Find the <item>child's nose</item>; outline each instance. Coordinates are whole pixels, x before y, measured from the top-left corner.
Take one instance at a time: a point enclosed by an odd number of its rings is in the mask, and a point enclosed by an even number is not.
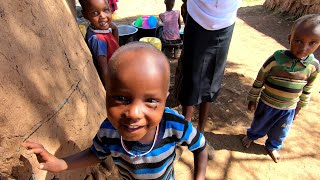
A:
[[[134,119],[138,119],[142,118],[143,114],[143,107],[142,103],[138,102],[134,102],[130,104],[128,108],[127,114],[127,118]]]
[[[107,13],[106,13],[102,11],[100,14],[101,19],[102,18],[106,18],[107,17]]]
[[[311,47],[309,45],[305,45],[303,48],[304,52],[309,51],[307,50]]]

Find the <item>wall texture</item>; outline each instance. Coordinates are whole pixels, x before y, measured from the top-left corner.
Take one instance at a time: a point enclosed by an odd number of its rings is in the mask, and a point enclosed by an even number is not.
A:
[[[320,0],[266,0],[264,4],[267,8],[276,10],[277,11],[282,12],[286,12],[293,15],[298,17],[307,14],[315,14],[320,13]]]
[[[99,80],[93,64],[90,53],[79,31],[67,1],[37,0],[21,0],[19,1],[0,1],[0,76],[0,178],[21,179],[29,179],[32,175],[37,179],[53,179],[53,177],[65,179],[78,179],[89,173],[90,169],[73,171],[62,173],[56,175],[38,170],[35,156],[27,156],[24,149],[18,145],[28,139],[40,142],[52,153],[61,157],[80,151],[88,147],[100,124],[106,116],[104,97],[104,90]]]

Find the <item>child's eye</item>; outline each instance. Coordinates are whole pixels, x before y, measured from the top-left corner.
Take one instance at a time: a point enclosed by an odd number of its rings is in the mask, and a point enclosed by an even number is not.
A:
[[[116,101],[128,104],[129,102],[130,104],[130,102],[129,98],[127,98],[123,96],[115,96],[112,98]]]
[[[91,13],[94,17],[99,16],[99,12],[95,12],[97,11]]]
[[[313,41],[309,43],[311,45],[315,45],[316,43],[317,42]]]
[[[300,40],[296,40],[294,41],[298,44],[301,44],[303,42]]]
[[[110,9],[109,8],[105,8],[103,11],[106,13],[109,13],[110,11]]]
[[[148,98],[147,100],[146,98],[146,102],[151,103],[157,103],[159,101],[157,100],[152,98]]]

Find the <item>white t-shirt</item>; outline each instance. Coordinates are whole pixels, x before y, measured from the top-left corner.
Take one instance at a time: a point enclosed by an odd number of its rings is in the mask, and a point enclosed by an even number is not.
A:
[[[189,14],[199,25],[208,30],[217,30],[225,28],[233,24],[235,21],[237,17],[237,11],[240,6],[241,0],[188,0],[187,3],[187,9]]]

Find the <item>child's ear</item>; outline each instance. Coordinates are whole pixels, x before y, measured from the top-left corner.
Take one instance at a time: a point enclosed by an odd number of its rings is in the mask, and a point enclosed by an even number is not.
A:
[[[290,40],[291,42],[291,34],[288,35],[288,39],[289,45],[291,44]]]

